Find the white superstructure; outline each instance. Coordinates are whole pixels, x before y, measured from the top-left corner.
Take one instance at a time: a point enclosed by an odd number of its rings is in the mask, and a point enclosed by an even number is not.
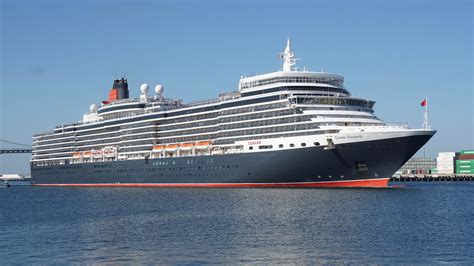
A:
[[[318,146],[323,146],[328,149],[340,144],[423,134],[424,130],[413,130],[404,125],[388,125],[375,116],[373,108],[375,102],[367,99],[352,97],[344,86],[343,76],[323,72],[297,71],[294,66],[297,61],[289,39],[283,55],[283,67],[281,71],[240,79],[238,91],[223,93],[216,99],[183,105],[181,100],[163,98],[163,85],[155,86],[155,95],[149,95],[149,85],[143,84],[140,88],[141,96],[137,99],[122,99],[110,102],[105,102],[99,107],[93,105],[80,122],[56,127],[54,131],[34,136],[32,163],[36,166],[121,160],[226,154],[231,153],[241,153]]]

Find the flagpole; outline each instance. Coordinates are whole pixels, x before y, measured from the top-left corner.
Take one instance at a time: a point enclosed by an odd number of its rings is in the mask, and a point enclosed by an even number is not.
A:
[[[425,97],[426,104],[425,105],[425,115],[424,120],[425,118],[424,125],[424,129],[429,129],[428,120],[428,99],[429,98]],[[426,159],[426,145],[424,145],[423,148],[423,158]]]
[[[426,127],[425,129],[428,129],[429,128],[428,119],[428,103],[429,105],[428,99],[429,98],[425,97],[426,101],[425,111]]]
[[[423,104],[425,108],[424,115],[424,120],[422,128],[425,129],[429,129],[428,118],[428,99],[426,96],[424,100],[423,99],[422,106]]]

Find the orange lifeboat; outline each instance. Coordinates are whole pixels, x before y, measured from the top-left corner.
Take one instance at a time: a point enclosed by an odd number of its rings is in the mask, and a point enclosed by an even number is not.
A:
[[[163,145],[154,145],[152,151],[155,152],[162,152],[165,148],[167,146]]]
[[[84,151],[83,153],[83,157],[86,158],[87,158],[91,157],[92,153],[91,151]]]
[[[82,152],[74,152],[73,155],[74,158],[80,158],[82,156]]]
[[[212,143],[212,141],[199,141],[201,142],[197,142],[196,147],[196,149],[205,149],[209,148],[209,147]]]
[[[166,147],[166,151],[173,152],[171,151],[176,151],[179,147],[181,145],[177,144],[168,144]]]
[[[193,148],[194,144],[195,143],[184,143],[180,145],[180,150],[189,150]]]

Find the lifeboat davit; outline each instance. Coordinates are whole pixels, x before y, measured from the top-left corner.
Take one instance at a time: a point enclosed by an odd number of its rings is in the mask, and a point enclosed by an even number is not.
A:
[[[102,150],[95,150],[91,153],[93,154],[93,158],[102,158],[103,152]]]
[[[115,147],[107,147],[103,148],[103,153],[105,157],[115,157],[115,153],[116,149]]]

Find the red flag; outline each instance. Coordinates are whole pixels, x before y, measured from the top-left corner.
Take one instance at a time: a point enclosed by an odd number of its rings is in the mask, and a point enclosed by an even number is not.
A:
[[[421,106],[425,107],[427,104],[427,99],[426,98],[421,102]]]

